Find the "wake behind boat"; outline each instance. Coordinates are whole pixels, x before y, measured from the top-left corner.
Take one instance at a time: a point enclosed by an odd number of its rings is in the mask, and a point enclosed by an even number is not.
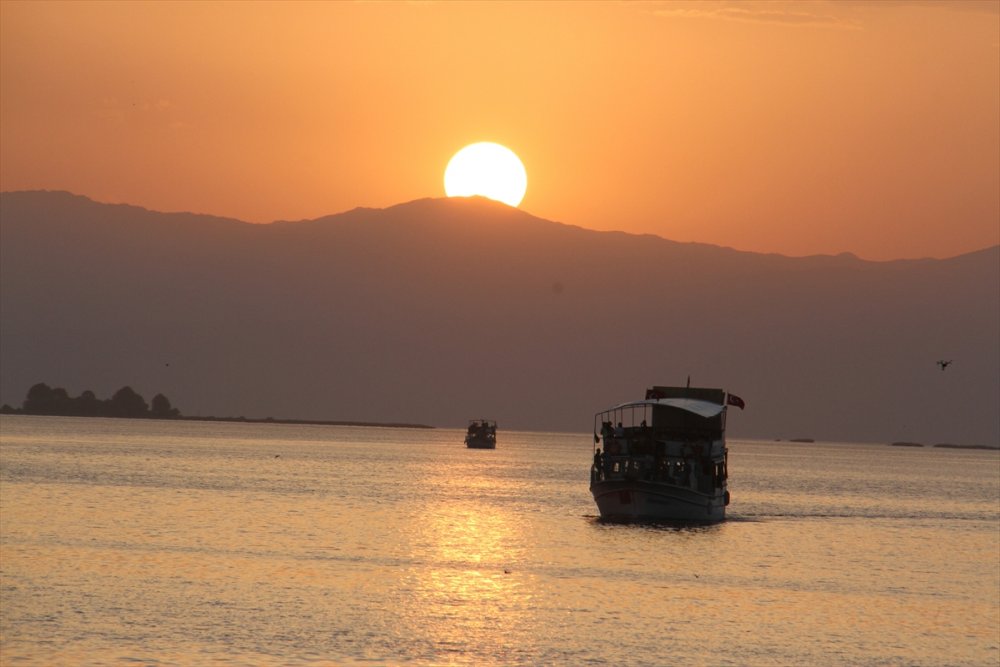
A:
[[[725,509],[729,502],[727,458],[725,431],[727,405],[745,406],[741,399],[720,389],[654,386],[646,392],[646,399],[622,404],[597,413],[594,422],[595,448],[590,487],[602,519],[617,521],[667,521],[713,523],[725,520]],[[605,452],[598,446],[603,441]]]
[[[468,448],[489,449],[496,449],[496,422],[492,420],[482,419],[478,420],[470,420],[465,439],[465,442]]]

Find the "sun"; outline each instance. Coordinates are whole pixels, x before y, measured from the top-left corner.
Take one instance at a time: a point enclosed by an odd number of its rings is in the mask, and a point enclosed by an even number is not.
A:
[[[500,144],[489,142],[479,142],[464,147],[453,156],[447,166],[444,176],[445,193],[450,197],[479,195],[502,202],[513,207],[518,206],[524,197],[527,186],[527,175],[523,164],[514,152]]]

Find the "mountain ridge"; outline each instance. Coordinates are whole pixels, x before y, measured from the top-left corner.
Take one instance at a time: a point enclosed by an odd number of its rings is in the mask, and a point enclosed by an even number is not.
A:
[[[383,209],[358,209],[309,221],[264,224],[98,203],[77,195],[0,193],[0,402],[18,405],[27,387],[43,378],[71,390],[107,391],[122,384],[165,391],[184,413],[461,425],[472,415],[490,414],[508,428],[583,431],[595,410],[641,395],[647,385],[683,383],[690,373],[695,384],[722,386],[748,399],[746,412],[730,416],[734,435],[858,440],[996,442],[1000,327],[1000,246],[950,258],[875,262],[844,256],[787,257],[615,232],[599,232],[535,217],[499,203],[426,198]],[[955,357],[957,363],[941,374],[935,360]]]
[[[18,190],[0,192],[0,196],[12,197],[43,195],[47,197],[56,197],[65,202],[77,202],[102,207],[113,207],[123,212],[135,212],[143,215],[162,216],[168,219],[193,218],[200,222],[233,223],[253,228],[265,228],[275,226],[313,225],[369,218],[388,212],[409,212],[419,206],[461,205],[489,206],[516,219],[521,218],[566,228],[580,230],[596,234],[654,239],[679,246],[715,249],[761,257],[777,257],[792,260],[825,258],[836,261],[854,261],[876,264],[937,261],[945,261],[998,249],[1000,244],[943,258],[922,257],[873,260],[862,258],[849,251],[832,254],[789,255],[748,251],[726,246],[693,241],[678,241],[650,233],[635,233],[616,230],[594,230],[570,223],[550,220],[484,197],[425,197],[380,208],[362,206],[318,217],[293,220],[281,219],[270,222],[250,222],[231,217],[185,211],[159,211],[134,204],[101,202],[90,197],[63,190]]]

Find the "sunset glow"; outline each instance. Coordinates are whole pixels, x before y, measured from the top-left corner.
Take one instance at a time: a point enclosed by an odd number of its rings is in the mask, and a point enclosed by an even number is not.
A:
[[[456,153],[449,162],[444,175],[444,183],[446,194],[450,197],[460,196],[464,197],[478,195],[499,201],[514,207],[518,206],[524,197],[527,186],[527,175],[523,164],[514,152],[499,144],[488,142],[481,142],[467,146]]]
[[[0,2],[0,181],[4,190],[59,189],[111,203],[128,203],[163,211],[193,211],[261,223],[319,217],[360,207],[384,207],[441,194],[442,168],[458,148],[478,138],[498,138],[530,164],[532,186],[518,207],[539,217],[591,229],[655,234],[669,239],[792,255],[854,253],[866,259],[945,257],[1000,244],[1000,3],[988,1],[865,2],[787,1],[700,2],[679,0],[647,3],[344,3]]]

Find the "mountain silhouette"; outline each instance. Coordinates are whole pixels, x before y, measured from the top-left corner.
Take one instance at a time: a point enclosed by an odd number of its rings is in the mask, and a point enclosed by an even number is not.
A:
[[[997,443],[1000,439],[1000,246],[948,259],[868,262],[848,254],[792,258],[617,232],[599,232],[554,222],[481,198],[423,199],[383,209],[358,209],[317,219],[259,224],[189,213],[160,213],[132,206],[103,204],[64,192],[31,191],[0,194],[0,401],[19,406],[27,388],[42,380],[76,393],[86,388],[105,394],[126,383],[140,392],[164,391],[184,414],[419,423],[462,427],[470,417],[488,416],[507,429],[588,431],[595,411],[638,396],[655,383],[724,387],[746,399],[747,409],[729,412],[733,437],[812,438],[829,440]],[[941,358],[955,360],[944,374],[935,363]]]

